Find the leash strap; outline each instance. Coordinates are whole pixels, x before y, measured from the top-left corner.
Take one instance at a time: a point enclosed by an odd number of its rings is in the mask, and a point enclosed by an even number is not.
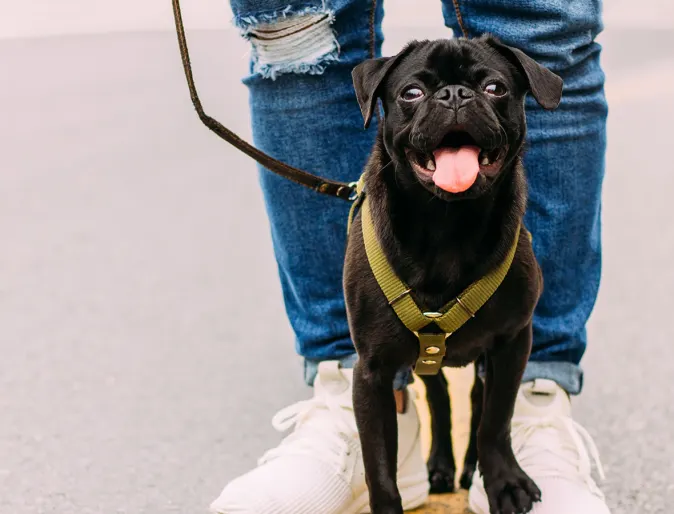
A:
[[[453,5],[458,25],[461,31],[464,38],[469,38],[469,34],[464,21],[459,4],[459,0],[452,0]]]
[[[351,201],[355,199],[355,185],[325,179],[281,162],[259,150],[242,139],[213,118],[205,113],[197,92],[194,80],[179,0],[172,0],[176,30],[183,66],[193,105],[200,119],[210,130],[269,170],[283,177],[320,193]]]
[[[513,261],[518,243],[521,227],[518,227],[512,246],[502,263],[483,277],[472,284],[458,296],[437,312],[425,312],[420,309],[412,297],[410,288],[395,274],[382,250],[377,238],[367,198],[364,199],[361,209],[361,220],[365,247],[368,260],[374,275],[387,300],[403,324],[418,337],[420,345],[420,352],[415,367],[415,373],[422,375],[431,375],[439,373],[446,351],[445,340],[470,320],[489,299],[500,285],[507,274]],[[440,333],[420,333],[420,330],[433,323],[443,331]]]

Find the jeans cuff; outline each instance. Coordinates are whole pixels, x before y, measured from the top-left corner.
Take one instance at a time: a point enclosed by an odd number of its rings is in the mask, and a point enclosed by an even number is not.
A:
[[[583,385],[583,371],[580,366],[569,362],[561,362],[529,361],[523,376],[522,383],[529,382],[539,379],[546,379],[554,381],[570,395],[577,395],[581,392]]]
[[[304,377],[306,384],[312,387],[318,372],[318,365],[323,361],[318,360],[304,359]],[[410,384],[413,382],[413,375],[411,369],[405,369],[397,372],[394,381],[394,390],[403,390]],[[338,359],[341,368],[353,368],[358,358],[356,353]]]

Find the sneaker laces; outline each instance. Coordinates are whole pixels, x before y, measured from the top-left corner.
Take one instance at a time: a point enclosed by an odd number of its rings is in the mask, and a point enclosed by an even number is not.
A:
[[[513,450],[521,466],[534,477],[577,478],[584,482],[594,494],[603,498],[602,493],[592,478],[592,463],[596,467],[599,477],[604,481],[605,475],[597,447],[588,431],[578,423],[566,416],[530,417],[519,416],[513,421],[512,436]],[[551,445],[551,439],[556,440]]]
[[[260,465],[282,456],[306,456],[318,459],[328,464],[335,469],[342,472],[346,472],[346,457],[350,456],[358,444],[358,436],[353,414],[349,414],[350,408],[339,401],[338,395],[324,394],[298,402],[280,410],[272,419],[272,425],[278,432],[285,432],[294,426],[294,431],[283,440],[279,446],[266,452],[259,461]]]

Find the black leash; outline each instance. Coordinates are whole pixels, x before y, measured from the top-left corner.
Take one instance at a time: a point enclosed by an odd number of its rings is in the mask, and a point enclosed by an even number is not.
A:
[[[175,23],[183,66],[189,89],[192,102],[197,113],[202,122],[212,131],[220,137],[271,171],[281,176],[320,193],[348,200],[355,200],[355,184],[349,184],[325,179],[279,161],[259,150],[242,139],[213,118],[205,113],[197,92],[194,81],[179,0],[172,0]]]
[[[352,201],[356,198],[356,184],[339,182],[325,179],[302,170],[288,165],[270,156],[251,145],[210,116],[205,113],[197,92],[193,75],[179,0],[172,0],[173,10],[176,29],[184,71],[193,105],[201,121],[212,131],[224,140],[255,160],[264,167],[281,176],[320,193]],[[458,0],[452,0],[456,14],[458,23],[464,37],[468,38],[468,33],[464,24],[459,5]],[[374,43],[373,30],[371,26],[371,51],[374,55]],[[373,0],[371,25],[374,24],[374,9],[377,0]]]

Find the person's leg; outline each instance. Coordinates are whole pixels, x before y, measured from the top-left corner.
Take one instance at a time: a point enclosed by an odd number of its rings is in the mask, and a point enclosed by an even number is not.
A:
[[[381,33],[382,7],[369,0],[314,0],[299,2],[268,0],[231,0],[236,22],[252,45],[251,74],[243,80],[249,89],[253,135],[256,146],[281,161],[322,176],[346,182],[357,180],[372,146],[376,129],[365,130],[352,86],[351,71],[358,63],[380,52],[383,38]],[[355,351],[349,335],[342,286],[342,272],[349,204],[341,200],[323,196],[262,169],[260,175],[287,314],[295,334],[298,353],[306,359],[306,380],[312,384],[319,361],[339,359],[349,366],[355,358]]]
[[[362,457],[352,403],[352,366],[356,353],[349,336],[342,286],[342,274],[349,204],[340,200],[322,196],[263,170],[260,174],[288,316],[296,335],[298,352],[304,357],[307,382],[314,385],[314,397],[284,409],[274,417],[274,426],[280,430],[295,429],[278,447],[267,452],[254,469],[230,482],[210,507],[217,513],[320,514],[362,513],[369,501],[363,470]],[[253,51],[251,74],[244,80],[249,89],[254,141],[260,149],[285,162],[323,176],[343,181],[357,181],[371,147],[376,128],[365,133],[351,78],[351,69],[364,59],[380,53],[383,11],[380,0],[312,0],[300,2],[273,0],[231,0],[236,22],[250,41]],[[428,494],[428,476],[421,452],[419,421],[412,401],[406,411],[398,416],[399,449],[397,474],[405,508],[421,506]],[[401,376],[397,386],[402,390],[407,383]]]
[[[546,112],[530,97],[527,102],[528,142],[525,164],[531,193],[525,222],[534,237],[534,248],[544,276],[544,291],[534,316],[534,347],[524,380],[552,379],[571,394],[578,394],[582,386],[582,373],[579,364],[586,346],[586,324],[596,300],[601,270],[600,217],[601,189],[604,172],[607,106],[604,94],[604,76],[600,64],[600,47],[594,40],[602,28],[601,3],[597,0],[530,0],[515,2],[496,0],[460,0],[460,9],[471,37],[488,32],[500,38],[504,43],[521,49],[564,79],[563,100],[555,112]],[[447,23],[458,35],[455,13],[451,0],[445,0],[443,6]]]
[[[586,346],[586,324],[596,299],[600,276],[600,207],[606,143],[606,125],[607,107],[604,94],[604,75],[600,66],[600,46],[593,41],[601,29],[601,3],[597,0],[520,0],[516,3],[497,0],[460,0],[461,11],[470,36],[490,32],[507,44],[519,48],[561,76],[565,82],[562,102],[556,112],[546,112],[530,98],[527,102],[528,146],[525,164],[530,186],[530,198],[525,222],[533,234],[535,251],[544,275],[544,292],[534,316],[534,347],[517,400],[512,425],[512,442],[518,462],[542,490],[542,502],[534,507],[534,514],[609,514],[603,496],[592,479],[590,455],[596,455],[589,437],[572,419],[568,394],[579,394],[582,386],[582,373],[579,364]],[[479,472],[468,495],[471,509],[478,514],[488,514],[489,507]],[[446,21],[456,32],[457,26],[452,0],[443,0]]]

